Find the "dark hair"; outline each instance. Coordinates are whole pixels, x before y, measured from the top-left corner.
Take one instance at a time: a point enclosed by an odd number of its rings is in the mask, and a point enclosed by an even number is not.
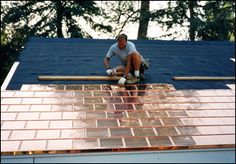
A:
[[[127,40],[127,35],[125,34],[119,34],[116,38],[117,41],[121,39],[125,39],[126,42]]]

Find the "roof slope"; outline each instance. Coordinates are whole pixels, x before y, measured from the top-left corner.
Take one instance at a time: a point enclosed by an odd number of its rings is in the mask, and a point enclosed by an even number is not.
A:
[[[176,89],[208,89],[227,88],[226,83],[232,83],[232,81],[176,81],[172,80],[172,76],[235,76],[235,63],[229,59],[231,58],[235,58],[235,42],[219,41],[171,41],[149,40],[131,40],[136,44],[136,48],[145,58],[149,58],[151,64],[150,68],[146,73],[146,79],[144,83],[168,83],[173,84]],[[87,39],[75,38],[71,39],[57,38],[30,38],[19,58],[20,63],[14,75],[9,84],[7,89],[20,89],[23,84],[71,84],[69,83],[78,84],[106,83],[110,84],[116,82],[100,81],[38,81],[37,78],[40,75],[105,75],[103,64],[103,59],[111,44],[115,43],[115,40],[91,39]],[[119,64],[118,60],[112,59],[112,65]]]
[[[152,84],[128,85],[121,87],[117,85],[98,84],[56,85],[25,85],[19,90],[1,91],[1,155],[35,155],[39,154],[48,156],[54,154],[65,153],[64,157],[74,153],[80,154],[91,152],[100,152],[105,151],[111,153],[105,157],[111,159],[115,152],[123,152],[130,156],[129,152],[146,150],[148,154],[152,151],[171,150],[172,156],[164,156],[165,162],[174,162],[187,161],[193,148],[196,155],[190,160],[196,162],[197,149],[209,149],[203,153],[206,154],[213,149],[217,152],[220,148],[220,161],[227,160],[231,162],[235,159],[231,153],[224,148],[235,148],[235,90],[228,89],[184,90],[176,90],[172,85],[164,84]],[[215,161],[215,156],[209,155],[204,158],[201,152],[201,157],[204,161],[208,160]],[[187,155],[182,152],[176,152],[176,150],[184,150],[188,151]],[[85,161],[91,162],[91,157]],[[223,154],[227,152],[227,157]],[[160,158],[163,158],[160,152]],[[159,158],[154,160],[158,162]]]

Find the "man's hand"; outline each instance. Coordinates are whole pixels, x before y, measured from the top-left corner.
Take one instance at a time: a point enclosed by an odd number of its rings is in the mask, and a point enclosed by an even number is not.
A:
[[[125,77],[121,77],[118,82],[118,85],[124,85],[126,81],[126,78]]]
[[[107,75],[109,76],[116,75],[116,69],[112,69],[110,68],[106,70]]]

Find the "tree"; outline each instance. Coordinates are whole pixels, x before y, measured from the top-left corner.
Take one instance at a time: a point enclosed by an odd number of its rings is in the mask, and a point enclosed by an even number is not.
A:
[[[12,7],[7,10],[2,10],[6,12],[4,12],[2,22],[3,22],[2,31],[7,27],[5,26],[10,26],[15,32],[19,29],[25,29],[26,35],[29,36],[34,35],[38,36],[51,37],[92,37],[88,33],[81,28],[81,24],[78,23],[79,18],[87,21],[92,25],[94,22],[92,18],[95,15],[100,15],[100,9],[96,5],[95,1],[37,1],[33,1],[28,1],[16,2],[12,3]],[[62,26],[65,26],[64,32]]]
[[[141,7],[140,11],[139,24],[138,35],[138,39],[145,39],[147,36],[148,25],[150,16],[149,9],[150,1],[141,1]]]
[[[188,17],[189,23],[189,37],[192,42],[193,40],[194,42],[197,29],[198,24],[199,25],[198,23],[201,23],[201,21],[202,20],[198,19],[198,14],[201,14],[196,12],[195,13],[194,9],[199,7],[198,3],[196,2],[198,1],[188,1],[187,3],[189,11],[189,19]]]
[[[145,39],[147,34],[149,18],[149,9],[150,1],[103,1],[101,6],[102,10],[104,10],[107,16],[102,18],[105,18],[106,24],[110,24],[110,30],[107,30],[108,33],[112,32],[112,37],[118,36],[116,35],[120,33],[127,27],[128,24],[137,23],[139,24],[138,35],[138,39]]]
[[[234,30],[235,14],[235,1],[203,1],[205,2],[199,1],[169,1],[166,9],[157,10],[151,13],[150,21],[156,21],[163,26],[165,26],[169,29],[174,29],[176,25],[182,28],[187,27],[188,29],[188,36],[187,38],[193,41],[197,39],[204,40],[230,40],[230,38],[235,38]],[[169,34],[172,35],[173,33]]]
[[[163,26],[167,26],[167,30],[175,28],[175,26],[178,26],[182,28],[187,27],[188,27],[189,36],[190,40],[195,40],[195,38],[197,27],[201,22],[201,10],[200,12],[201,5],[198,4],[198,1],[170,1],[168,2],[168,6],[167,8],[154,11],[151,14],[151,19],[152,21],[156,21]],[[178,33],[177,29],[176,31],[169,35],[171,35],[174,33]]]
[[[84,20],[92,26],[96,22],[92,19],[94,15],[101,15],[101,10],[97,6],[95,2],[90,0],[88,1],[38,1],[35,0],[31,1],[11,1],[9,5],[2,5],[3,2],[1,0],[1,63],[1,74],[2,72],[1,80],[2,83],[10,67],[17,58],[19,53],[23,47],[27,38],[31,36],[52,37],[83,37],[92,38],[83,28],[79,21]]]
[[[138,17],[140,11],[139,6],[139,1],[102,1],[101,4],[101,10],[103,10],[105,16],[103,16],[104,24],[106,24],[110,25],[110,30],[108,31],[107,29],[107,32],[112,34],[112,37],[115,37],[125,29],[129,23],[135,23],[139,20]]]
[[[203,40],[235,40],[235,1],[207,1],[206,5],[203,8],[205,14],[203,18],[204,20],[204,24],[201,24],[203,25],[199,27],[198,33],[198,37],[202,39]]]

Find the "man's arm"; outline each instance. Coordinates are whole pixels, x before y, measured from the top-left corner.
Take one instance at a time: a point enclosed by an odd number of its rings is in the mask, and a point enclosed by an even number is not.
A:
[[[104,59],[104,66],[106,70],[106,72],[108,76],[115,75],[116,73],[116,69],[111,69],[110,65],[109,64],[109,59],[110,58],[106,57]]]
[[[105,69],[109,69],[110,67],[109,62],[109,58],[105,57],[104,60],[104,65]]]

